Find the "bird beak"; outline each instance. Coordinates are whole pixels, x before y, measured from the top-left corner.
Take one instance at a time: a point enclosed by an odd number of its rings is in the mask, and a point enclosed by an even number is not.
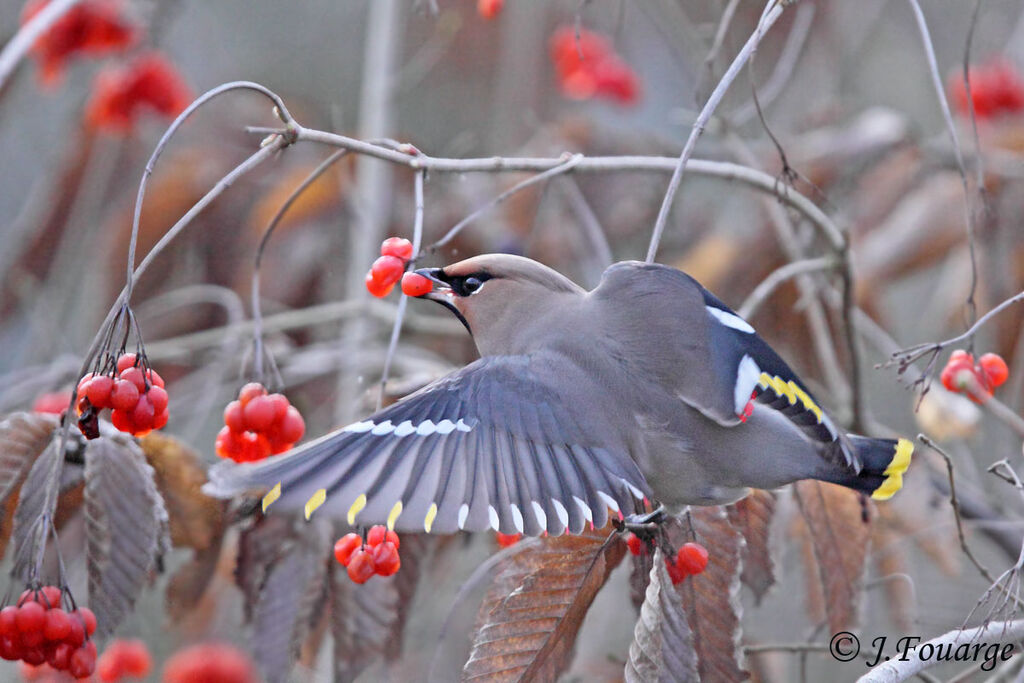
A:
[[[450,285],[446,280],[446,276],[442,268],[423,268],[415,271],[415,273],[422,276],[435,283],[434,289],[417,298],[428,299],[441,304],[452,312],[472,335],[472,331],[467,320],[453,303],[455,295]]]

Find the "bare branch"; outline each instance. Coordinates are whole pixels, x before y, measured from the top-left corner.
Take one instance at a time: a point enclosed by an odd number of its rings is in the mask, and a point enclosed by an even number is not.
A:
[[[799,275],[833,269],[839,264],[834,257],[820,257],[787,263],[778,268],[768,275],[754,290],[743,303],[737,312],[741,317],[746,318],[752,315],[761,304],[783,283]]]
[[[781,15],[786,5],[779,0],[769,0],[758,26],[734,60],[713,91],[694,124],[676,165],[656,220],[646,259],[648,263],[653,262],[662,236],[675,195],[681,182],[683,173],[694,150],[697,141],[727,90],[756,49],[764,35]]]

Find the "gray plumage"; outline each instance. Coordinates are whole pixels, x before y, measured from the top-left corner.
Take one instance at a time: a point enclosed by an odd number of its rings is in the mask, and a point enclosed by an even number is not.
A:
[[[612,265],[590,293],[538,262],[510,255],[484,255],[438,269],[420,271],[440,286],[426,296],[453,310],[470,330],[482,358],[373,416],[262,463],[214,466],[206,492],[223,497],[282,484],[275,509],[298,510],[322,487],[327,499],[317,511],[361,524],[388,523],[397,529],[442,532],[495,528],[505,533],[578,532],[588,523],[603,527],[610,510],[627,514],[640,510],[645,497],[674,509],[689,504],[723,504],[743,497],[751,487],[772,489],[800,479],[830,480],[885,499],[898,489],[910,456],[910,442],[848,436],[840,431],[783,360],[746,323],[688,275],[664,266],[629,262]]]

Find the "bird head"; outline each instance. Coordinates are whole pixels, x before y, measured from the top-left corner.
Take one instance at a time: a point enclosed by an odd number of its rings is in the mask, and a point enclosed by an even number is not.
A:
[[[434,289],[420,296],[439,303],[453,312],[472,335],[482,356],[522,351],[523,338],[534,323],[556,313],[560,298],[567,296],[579,296],[585,293],[583,289],[556,271],[528,258],[505,254],[488,254],[470,258],[442,268],[426,268],[415,271],[434,283]]]

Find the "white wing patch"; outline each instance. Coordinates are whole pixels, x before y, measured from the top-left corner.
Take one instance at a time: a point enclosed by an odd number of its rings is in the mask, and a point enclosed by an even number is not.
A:
[[[740,317],[730,312],[708,305],[707,304],[706,311],[724,325],[733,329],[746,333],[751,334],[755,332],[754,328],[746,321]]]
[[[414,434],[418,436],[428,436],[434,434],[446,435],[454,431],[469,432],[473,429],[473,425],[466,423],[463,418],[457,418],[454,422],[448,419],[444,419],[436,423],[428,419],[414,425],[410,420],[406,420],[395,426],[388,420],[378,424],[371,419],[350,424],[343,428],[342,432],[353,433],[364,433],[369,432],[376,436],[393,435],[397,437],[402,437]]]
[[[734,407],[737,415],[742,415],[748,402],[751,400],[751,396],[760,381],[761,369],[751,356],[744,354],[738,366],[734,392]]]

